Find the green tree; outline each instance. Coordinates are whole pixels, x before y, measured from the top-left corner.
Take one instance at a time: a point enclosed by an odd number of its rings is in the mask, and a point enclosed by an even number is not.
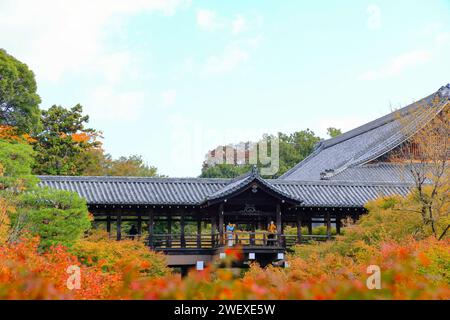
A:
[[[314,146],[321,140],[311,130],[307,129],[306,130],[295,132],[291,134],[278,133],[279,149],[279,169],[277,173],[269,178],[277,178],[291,168],[308,156],[314,149]],[[207,154],[207,159],[204,161],[202,169],[201,177],[210,178],[234,178],[247,172],[251,169],[251,165],[247,162],[243,163],[239,161],[235,155],[235,159],[234,164],[229,164],[215,163],[214,161],[210,161],[212,154],[212,150]],[[262,140],[273,141],[274,136],[264,135]],[[248,143],[247,146],[254,146],[254,143]],[[258,167],[264,166],[258,162]],[[246,158],[249,151],[250,150],[246,150]],[[215,149],[216,150],[220,149],[220,147]]]
[[[37,186],[38,179],[32,173],[32,169],[34,152],[31,146],[24,144],[0,140],[0,206],[1,220],[9,222],[8,235],[3,234],[2,239],[6,238],[10,241],[14,241],[20,238],[25,230],[41,237],[43,248],[58,243],[69,245],[80,237],[90,226],[90,220],[85,200],[79,197],[77,193],[46,188],[41,188]],[[4,215],[5,211],[7,215],[6,220]]]
[[[202,170],[200,177],[205,178],[234,178],[244,174],[251,169],[251,165],[244,165],[222,164],[215,164],[217,165],[207,167]]]
[[[300,131],[287,135],[279,132],[280,150],[280,168],[278,173],[276,177],[281,175],[297,164],[311,154],[314,149],[315,145],[321,140],[312,130],[307,129]]]
[[[97,139],[100,133],[93,129],[85,127],[89,119],[88,115],[83,115],[82,110],[82,106],[79,104],[70,109],[66,109],[60,106],[53,106],[47,110],[42,112],[42,120],[43,129],[39,134],[35,136],[36,142],[34,146],[36,153],[36,165],[33,171],[37,174],[62,175],[81,175],[84,171],[88,163],[86,163],[86,154],[93,149],[100,147],[100,143]]]
[[[19,61],[2,49],[0,49],[0,125],[16,127],[22,132],[31,133],[38,131],[40,119],[39,103],[41,102],[40,97],[36,94],[37,86],[33,72],[23,63]]]
[[[82,175],[109,176],[131,176],[154,177],[161,177],[157,172],[157,168],[146,164],[141,155],[132,155],[127,157],[123,156],[114,160],[110,154],[104,154],[102,149],[94,149],[85,155],[85,162],[87,166]]]
[[[67,246],[71,246],[76,240],[80,239],[91,226],[91,219],[88,212],[86,201],[74,192],[44,188],[38,188],[31,192],[23,193],[20,198],[20,203],[17,209],[17,214],[13,215],[14,220],[20,219],[23,224],[22,229],[31,231],[32,234],[40,236],[42,248],[47,248],[53,245],[60,244]]]
[[[11,143],[0,139],[0,191],[16,193],[28,188],[32,188],[36,185],[37,179],[32,174],[31,167],[34,162],[34,151],[30,145],[18,143]]]
[[[150,166],[146,164],[141,156],[137,155],[133,155],[126,157],[123,156],[117,159],[112,159],[110,155],[107,155],[107,162],[105,170],[105,174],[111,176],[139,176],[154,177],[158,176],[156,167]]]
[[[328,129],[327,127],[327,134],[332,138],[336,137],[342,134],[342,133],[341,129],[338,129],[333,127],[329,127]]]

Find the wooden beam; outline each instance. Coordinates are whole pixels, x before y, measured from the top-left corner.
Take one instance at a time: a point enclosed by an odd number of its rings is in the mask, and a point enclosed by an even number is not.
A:
[[[141,215],[138,215],[137,218],[137,231],[139,236],[141,236],[142,232],[142,220]]]
[[[223,204],[220,204],[219,207],[219,222],[218,226],[219,230],[219,239],[220,245],[223,245],[224,243],[223,237],[224,223],[224,208]]]
[[[154,213],[152,209],[151,208],[148,212],[148,224],[149,242],[149,247],[152,248],[154,247],[153,241],[154,227]]]
[[[109,238],[111,235],[111,219],[110,215],[108,215],[106,221],[106,230],[108,234]]]
[[[250,243],[251,245],[255,245],[255,238],[256,226],[257,222],[252,222],[251,225],[251,231],[252,233],[250,237]]]
[[[171,214],[168,214],[167,217],[167,228],[168,232],[167,247],[170,248],[171,248],[172,242],[172,235],[171,237],[172,231],[172,218]]]
[[[300,244],[301,244],[302,240],[302,232],[301,227],[302,229],[301,217],[299,213],[297,216],[297,243]]]
[[[282,232],[282,217],[281,206],[278,204],[277,203],[276,210],[276,218],[277,236],[277,241],[279,246],[282,246],[282,238],[281,240]]]
[[[341,216],[337,214],[336,217],[336,232],[339,236],[341,233]]]
[[[181,236],[180,243],[181,241],[181,246],[183,249],[186,245],[185,238],[185,226],[184,213],[181,213],[180,220],[180,228]]]
[[[216,227],[216,218],[215,216],[211,216],[211,244],[214,249],[215,245],[215,234],[217,230]]]
[[[197,247],[200,248],[201,248],[201,234],[202,224],[200,219],[198,220],[197,221]]]
[[[330,240],[331,238],[331,217],[329,212],[327,212],[325,216],[327,232],[327,239]]]
[[[119,241],[121,240],[122,234],[122,228],[121,230],[122,224],[122,212],[119,210],[117,210],[117,214],[116,227],[117,228],[116,231],[117,231],[116,236],[116,240]]]

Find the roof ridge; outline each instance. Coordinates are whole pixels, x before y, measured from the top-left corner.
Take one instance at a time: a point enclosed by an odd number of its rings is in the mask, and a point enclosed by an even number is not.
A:
[[[328,139],[323,141],[324,147],[327,148],[367,132],[375,129],[386,124],[396,120],[396,118],[399,114],[403,116],[410,114],[416,110],[423,102],[428,103],[429,100],[435,96],[438,92],[429,95],[408,105],[397,110],[395,110],[383,116],[348,131],[336,137]]]
[[[283,184],[284,185],[310,185],[327,186],[325,185],[334,186],[356,186],[354,187],[362,186],[360,187],[369,186],[382,186],[403,187],[407,186],[410,187],[414,185],[413,183],[403,182],[398,182],[368,181],[355,181],[333,180],[318,180],[310,181],[294,180],[276,179],[272,179],[267,182],[273,183],[279,185]]]
[[[188,177],[184,178],[170,177],[151,177],[129,176],[81,176],[41,175],[37,175],[38,179],[42,180],[51,181],[51,180],[56,181],[66,180],[75,181],[119,181],[134,181],[138,182],[140,181],[163,182],[167,181],[174,182],[185,182],[200,181],[203,183],[228,183],[232,180],[228,178],[206,178]]]
[[[337,137],[320,141],[313,152],[307,157],[285,173],[279,177],[284,180],[297,171],[322,151],[326,149],[373,130],[396,120],[399,116],[401,117],[412,114],[422,106],[425,105],[437,108],[437,112],[422,112],[421,117],[427,122],[439,113],[447,104],[450,99],[450,84],[447,84],[434,93],[411,104],[358,127],[344,133]],[[334,164],[333,168],[327,168],[340,172],[350,167],[368,162],[380,156],[376,149],[380,142],[381,137],[368,146],[363,148],[349,159]],[[402,143],[404,139],[400,137],[396,137],[395,139],[391,139],[392,148],[396,147],[398,143]],[[368,158],[363,156],[367,154],[368,150],[373,150],[373,155]],[[439,103],[433,104],[433,100],[437,95],[440,99]],[[409,130],[414,131],[411,135],[407,135],[406,140],[418,130]],[[388,136],[392,137],[395,136],[391,134]]]

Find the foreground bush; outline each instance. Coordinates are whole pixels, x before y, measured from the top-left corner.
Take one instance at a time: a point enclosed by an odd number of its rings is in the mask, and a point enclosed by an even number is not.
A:
[[[102,262],[92,263],[91,267],[85,266],[62,246],[52,247],[47,253],[38,253],[38,240],[24,241],[14,245],[5,245],[0,248],[0,299],[450,299],[449,279],[450,269],[450,241],[439,241],[432,238],[420,241],[412,240],[403,245],[393,242],[380,243],[380,250],[365,263],[355,261],[351,258],[329,253],[322,258],[314,254],[306,259],[294,257],[289,261],[290,267],[285,269],[270,267],[264,270],[255,265],[241,278],[228,269],[221,269],[211,266],[200,272],[193,271],[185,278],[172,274],[156,278],[142,277],[140,267],[132,264],[121,265],[120,272],[107,273],[102,270]],[[69,291],[66,285],[67,276],[66,270],[69,265],[79,265],[81,269],[81,289]],[[369,264],[379,265],[381,272],[381,290],[369,290],[366,285],[368,275],[366,271]],[[239,258],[239,252],[228,250],[228,256]]]
[[[88,267],[82,266],[76,257],[68,252],[66,248],[60,245],[51,248],[46,252],[42,253],[38,252],[39,238],[23,239],[19,242],[14,244],[5,244],[0,247],[0,299],[100,299],[111,297],[113,291],[121,284],[119,275],[103,273],[99,266]],[[67,268],[73,265],[81,267],[81,288],[77,290],[69,290],[67,286],[67,279],[71,275],[67,273]]]
[[[12,214],[13,221],[23,221],[22,229],[29,231],[33,234],[40,237],[42,248],[48,248],[54,245],[61,244],[67,246],[71,246],[74,242],[82,237],[86,231],[90,229],[92,217],[90,215],[87,208],[86,201],[74,192],[44,188],[38,188],[30,192],[22,194],[16,210],[16,214]]]
[[[434,239],[419,241],[411,240],[408,245],[402,245],[392,242],[382,244],[380,252],[366,263],[355,263],[351,258],[329,254],[323,259],[313,255],[308,259],[294,258],[289,261],[290,267],[285,269],[271,267],[263,269],[254,264],[242,279],[229,270],[210,267],[203,271],[193,271],[184,280],[175,275],[148,281],[128,279],[129,283],[119,292],[116,298],[127,299],[450,299],[450,290],[448,285],[450,244],[446,242],[439,242]],[[366,285],[368,276],[367,267],[371,264],[378,265],[381,270],[381,290],[369,290]]]
[[[171,270],[167,267],[167,263],[165,255],[151,251],[146,245],[139,241],[127,240],[119,241],[108,239],[108,234],[105,232],[97,232],[87,238],[81,239],[74,244],[71,250],[85,266],[93,266],[100,265],[103,271],[113,273],[121,273],[126,266],[131,265],[137,268],[137,272],[142,276],[151,277],[167,275]]]

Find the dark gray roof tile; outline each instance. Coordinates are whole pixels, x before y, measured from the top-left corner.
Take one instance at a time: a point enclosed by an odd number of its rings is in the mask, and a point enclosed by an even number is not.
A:
[[[49,176],[40,176],[40,185],[58,189],[74,191],[87,200],[88,204],[97,205],[201,205],[207,198],[218,194],[222,191],[228,192],[231,185],[242,180],[193,178],[185,179],[155,178],[91,177]],[[360,182],[361,183],[334,181],[293,181],[276,179],[274,180],[263,180],[266,185],[293,199],[299,199],[303,200],[302,206],[321,207],[362,207],[367,201],[382,195],[405,195],[411,190],[411,184],[403,184]]]
[[[398,146],[413,135],[450,104],[450,84],[433,94],[419,101],[343,134],[337,137],[320,142],[311,155],[280,177],[281,179],[294,180],[321,180],[321,174],[327,170],[342,171],[352,167],[364,164],[374,160]],[[437,104],[435,98],[439,98]]]

